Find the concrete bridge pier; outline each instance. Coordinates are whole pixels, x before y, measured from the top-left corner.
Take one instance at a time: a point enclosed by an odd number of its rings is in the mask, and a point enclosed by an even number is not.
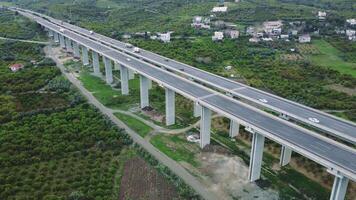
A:
[[[82,62],[84,66],[85,64],[85,66],[90,64],[89,61],[88,51],[87,47],[82,46]]]
[[[67,52],[71,52],[74,50],[72,48],[72,44],[70,43],[72,43],[70,39],[69,38],[65,38],[66,44],[66,48]]]
[[[59,34],[60,47],[63,49],[65,49],[66,45],[65,44],[65,39],[63,35]]]
[[[280,166],[284,166],[288,164],[289,164],[290,160],[291,160],[292,150],[289,148],[285,146],[282,146],[281,150],[280,161]]]
[[[200,130],[200,147],[203,148],[207,145],[210,144],[210,134],[211,124],[211,110],[208,108],[202,106],[201,113]]]
[[[149,79],[148,85],[149,89],[152,89],[152,80]]]
[[[119,63],[115,62],[114,65],[114,69],[120,71],[121,71],[121,65]]]
[[[80,53],[79,44],[78,43],[73,41],[74,56],[76,58],[80,58]]]
[[[253,135],[251,147],[252,148],[251,151],[249,169],[249,181],[252,182],[253,182],[259,179],[260,178],[262,163],[263,154],[264,142],[265,139],[264,136],[256,132],[254,132]]]
[[[194,102],[194,117],[199,117],[202,111],[202,106],[197,103],[199,102]]]
[[[334,172],[330,170],[327,171],[329,172],[335,176],[333,185],[330,197],[330,200],[344,200],[346,195],[349,179],[338,172]]]
[[[145,107],[149,106],[149,94],[148,83],[149,79],[142,75],[140,75],[140,103],[141,109],[145,108]]]
[[[165,88],[165,92],[166,108],[166,125],[169,126],[175,124],[175,92],[172,90],[168,88]]]
[[[59,41],[59,34],[56,32],[54,32],[54,39],[55,43],[58,43]]]
[[[124,66],[121,66],[120,76],[121,84],[121,89],[122,95],[128,95],[129,93],[129,81],[128,68]]]
[[[48,35],[51,39],[54,35],[52,30],[48,30]]]
[[[237,122],[233,120],[230,120],[229,136],[232,138],[236,137],[239,133],[240,124]]]
[[[103,57],[105,68],[105,73],[106,83],[108,84],[112,84],[113,82],[112,67],[112,63],[110,59],[104,56]]]
[[[94,74],[99,76],[101,74],[100,71],[99,56],[97,52],[93,51],[92,52],[93,68]]]
[[[135,75],[133,70],[129,69],[128,70],[129,80],[131,80],[135,78]]]

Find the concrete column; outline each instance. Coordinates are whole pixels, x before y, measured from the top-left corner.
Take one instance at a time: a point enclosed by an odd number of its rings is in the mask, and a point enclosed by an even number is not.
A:
[[[263,154],[264,142],[265,139],[263,135],[260,134],[255,132],[256,133],[253,133],[251,152],[250,158],[249,173],[249,181],[252,182],[257,180],[260,178],[262,163]]]
[[[210,137],[211,119],[211,110],[205,107],[202,107],[201,113],[200,130],[200,147],[203,148],[207,145],[210,144]]]
[[[129,93],[129,85],[128,80],[129,82],[128,72],[128,68],[124,66],[121,66],[120,76],[121,84],[121,91],[123,95],[128,95]]]
[[[169,126],[175,124],[175,93],[174,91],[167,88],[165,90],[166,109],[166,125]]]
[[[95,75],[100,75],[100,67],[99,60],[99,56],[97,52],[93,51],[92,53],[93,65],[93,70]]]
[[[73,41],[74,56],[76,58],[80,58],[80,53],[79,44],[78,43]]]
[[[63,35],[59,34],[60,47],[64,49],[65,47],[65,39]]]
[[[346,195],[349,179],[339,174],[338,173],[335,177],[333,186],[330,198],[330,200],[344,200]]]
[[[148,82],[148,78],[144,77],[145,76],[140,75],[140,103],[141,109],[145,108],[145,107],[149,106],[149,97]]]
[[[148,86],[149,89],[152,89],[152,80],[149,79]]]
[[[67,52],[72,52],[73,51],[72,48],[72,44],[70,43],[72,43],[70,39],[69,38],[65,38],[66,44],[66,48]]]
[[[87,47],[82,46],[82,59],[83,65],[89,65],[89,62],[88,51]]]
[[[280,165],[283,166],[287,165],[290,161],[291,160],[292,150],[289,148],[285,146],[282,146],[280,158]]]
[[[134,71],[130,69],[128,69],[129,79],[130,80],[134,79],[135,77]]]
[[[57,44],[59,41],[59,34],[56,32],[54,32],[54,40]]]
[[[48,35],[49,37],[53,37],[53,31],[52,30],[48,30]]]
[[[119,63],[115,62],[114,65],[114,69],[117,70],[121,71],[121,65]]]
[[[194,117],[199,117],[202,111],[202,107],[196,102],[194,102]]]
[[[239,127],[240,127],[239,123],[233,120],[230,120],[230,123],[229,136],[232,138],[236,137],[239,133]]]
[[[103,57],[105,67],[105,71],[106,83],[108,84],[112,84],[113,82],[112,68],[112,64],[110,59],[105,57]]]

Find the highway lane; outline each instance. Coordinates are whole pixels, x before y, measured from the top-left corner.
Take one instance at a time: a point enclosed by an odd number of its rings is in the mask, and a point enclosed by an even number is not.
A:
[[[91,33],[90,31],[50,17],[44,16],[49,20],[59,25],[70,29],[76,32],[106,44],[137,57],[141,57],[150,63],[162,66],[198,80],[210,86],[230,93],[235,96],[257,104],[260,106],[271,109],[279,113],[282,113],[287,115],[293,119],[321,130],[334,136],[350,142],[356,145],[356,124],[336,117],[320,111],[286,99],[277,96],[230,80],[201,70],[185,64],[142,49],[139,54],[132,52],[132,48],[128,48],[124,43],[96,33]],[[319,123],[312,122],[309,118],[315,118],[319,120]],[[268,102],[261,102],[265,100]]]
[[[153,67],[146,63],[115,50],[70,31],[65,31],[63,35],[87,47],[96,51],[102,50],[101,54],[150,78],[177,92],[194,100],[195,99],[201,104],[230,118],[242,122],[242,124],[250,127],[269,138],[276,141],[281,144],[289,146],[295,151],[325,166],[336,169],[349,178],[355,180],[356,178],[356,154],[355,150],[313,133],[303,128],[298,127],[292,124],[233,99],[178,76],[168,72],[162,69]],[[59,27],[41,18],[35,17],[35,21],[59,33]],[[316,144],[315,148],[312,144]]]

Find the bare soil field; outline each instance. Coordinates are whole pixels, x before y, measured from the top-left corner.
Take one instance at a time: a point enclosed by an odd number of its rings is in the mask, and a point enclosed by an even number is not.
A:
[[[154,200],[181,199],[178,194],[174,186],[170,183],[161,175],[153,168],[146,163],[142,158],[136,157],[129,160],[125,163],[123,175],[121,182],[119,200],[125,200],[132,199],[139,200],[143,199],[148,200]]]

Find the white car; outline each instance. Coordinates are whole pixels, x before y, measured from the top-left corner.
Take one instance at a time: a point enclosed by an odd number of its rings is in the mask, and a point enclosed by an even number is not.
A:
[[[140,51],[140,49],[138,47],[134,47],[133,50],[134,53],[139,53]]]
[[[268,101],[266,99],[262,98],[258,99],[260,102],[264,103],[268,103]]]
[[[95,33],[92,31],[89,32],[91,36],[92,35]]]
[[[127,48],[133,48],[133,45],[129,43],[126,43],[125,46]]]
[[[59,31],[62,33],[64,33],[66,31],[62,28],[61,27]]]
[[[314,123],[319,123],[320,122],[317,118],[309,117],[308,120]]]
[[[189,142],[198,143],[200,142],[200,139],[199,135],[193,134],[195,135],[191,135],[187,136],[187,139]]]

